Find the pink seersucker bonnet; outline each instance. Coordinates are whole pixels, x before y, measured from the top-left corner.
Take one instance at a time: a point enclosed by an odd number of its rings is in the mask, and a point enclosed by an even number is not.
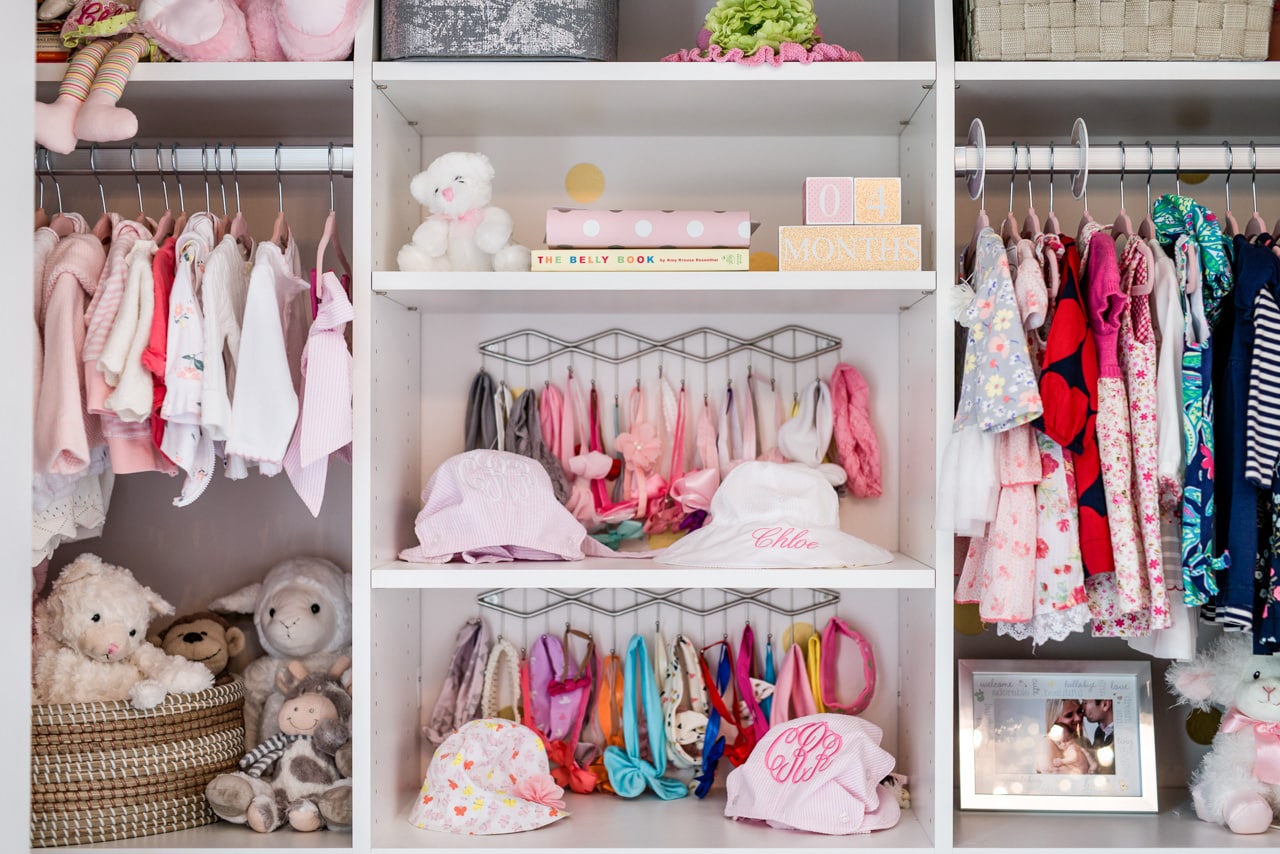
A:
[[[901,808],[894,793],[879,783],[894,769],[895,759],[880,747],[881,729],[857,716],[834,714],[819,714],[801,717],[770,729],[743,765],[733,770],[727,778],[726,818],[763,821],[772,827],[835,835],[848,835],[892,827],[898,822]]]

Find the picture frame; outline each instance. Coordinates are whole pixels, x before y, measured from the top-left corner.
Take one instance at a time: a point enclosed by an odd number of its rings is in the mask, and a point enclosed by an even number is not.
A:
[[[1150,662],[1120,661],[1048,661],[964,659],[958,662],[960,809],[1107,812],[1156,812],[1158,808],[1152,684]]]

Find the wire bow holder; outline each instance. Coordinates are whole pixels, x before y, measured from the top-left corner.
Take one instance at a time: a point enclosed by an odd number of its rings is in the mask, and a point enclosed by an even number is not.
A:
[[[498,588],[479,593],[475,598],[480,607],[523,620],[531,620],[559,610],[575,608],[610,618],[618,618],[650,609],[666,608],[692,616],[705,619],[741,606],[753,606],[784,617],[795,617],[840,604],[841,598],[839,591],[823,588],[801,589],[766,588],[750,590],[727,588],[679,588],[667,590],[623,588],[633,596],[623,596],[628,601],[618,602],[618,588],[589,588],[572,591],[548,588],[531,591],[527,588]],[[541,602],[529,603],[530,592],[540,594]]]

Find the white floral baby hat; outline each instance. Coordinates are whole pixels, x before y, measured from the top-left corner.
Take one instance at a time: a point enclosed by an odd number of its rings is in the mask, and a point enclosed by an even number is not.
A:
[[[472,721],[459,728],[438,747],[428,767],[424,783],[409,818],[418,828],[468,835],[494,835],[534,830],[568,816],[562,798],[565,791],[552,779],[544,745],[534,730],[505,719],[489,718]]]

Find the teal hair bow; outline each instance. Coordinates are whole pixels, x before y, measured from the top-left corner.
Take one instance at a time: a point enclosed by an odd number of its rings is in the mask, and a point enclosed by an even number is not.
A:
[[[638,540],[644,535],[644,526],[642,522],[635,520],[626,520],[619,523],[611,529],[591,534],[592,538],[616,551],[624,540]]]
[[[687,786],[681,781],[664,777],[667,761],[662,706],[644,637],[636,633],[631,639],[626,656],[624,685],[623,728],[626,751],[612,745],[606,748],[604,760],[610,784],[618,795],[629,798],[637,797],[649,786],[661,799],[670,800],[686,797],[689,793]],[[641,759],[636,695],[638,686],[643,704],[653,764]]]

